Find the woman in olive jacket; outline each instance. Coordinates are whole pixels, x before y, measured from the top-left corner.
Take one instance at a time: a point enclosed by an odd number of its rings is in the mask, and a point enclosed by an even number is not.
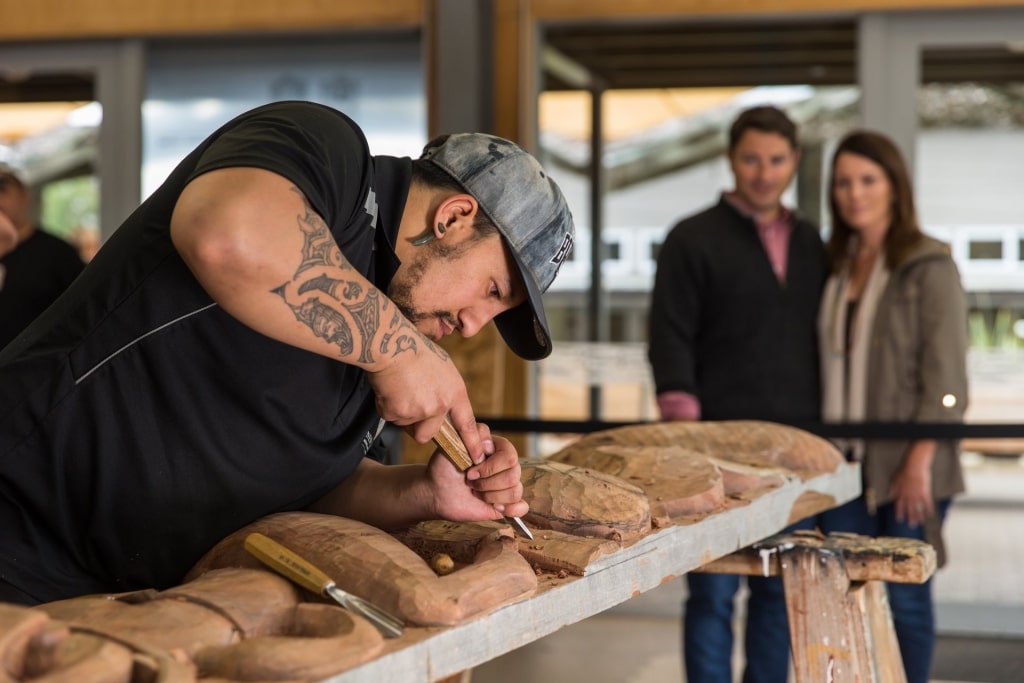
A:
[[[957,270],[946,246],[924,235],[918,226],[909,175],[899,151],[887,136],[860,130],[842,139],[833,157],[830,200],[832,231],[826,248],[832,265],[819,316],[823,393],[823,415],[825,422],[961,422],[967,403],[966,348],[966,301]],[[898,536],[925,540],[937,548],[941,564],[944,556],[940,529],[953,496],[964,491],[957,441],[921,439],[856,441],[840,444],[851,459],[862,461],[864,495],[820,517],[822,531],[848,531],[873,536]],[[889,598],[908,683],[927,683],[935,639],[931,581],[923,585],[889,584]]]

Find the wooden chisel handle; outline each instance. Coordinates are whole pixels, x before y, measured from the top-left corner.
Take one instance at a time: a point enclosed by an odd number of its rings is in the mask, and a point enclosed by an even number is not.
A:
[[[318,595],[325,595],[325,589],[334,584],[333,580],[325,573],[304,559],[298,554],[261,533],[251,533],[246,538],[244,542],[245,549],[262,562],[282,575]]]
[[[461,472],[465,472],[474,464],[467,449],[458,432],[448,417],[445,417],[439,431],[434,437],[435,442],[449,459]]]

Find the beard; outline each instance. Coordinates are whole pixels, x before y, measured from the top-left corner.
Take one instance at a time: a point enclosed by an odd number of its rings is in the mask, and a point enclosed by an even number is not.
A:
[[[437,242],[432,242],[423,246],[424,252],[417,252],[416,257],[406,266],[399,269],[389,286],[388,296],[402,314],[414,325],[426,320],[441,319],[454,329],[458,327],[457,322],[450,312],[443,310],[425,311],[414,304],[414,293],[419,290],[430,262],[435,261],[436,265],[453,259],[462,249]]]
[[[398,309],[408,320],[414,324],[429,317],[429,315],[418,310],[413,302],[413,291],[419,287],[426,269],[426,262],[418,259],[410,265],[401,278],[396,274],[389,287],[388,296]]]

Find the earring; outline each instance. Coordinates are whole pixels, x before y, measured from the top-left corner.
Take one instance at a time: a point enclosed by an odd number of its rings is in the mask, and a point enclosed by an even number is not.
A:
[[[435,239],[435,235],[433,230],[429,230],[421,236],[412,241],[413,246],[422,246],[430,242]]]
[[[429,230],[421,236],[412,241],[413,246],[422,246],[436,239],[436,236],[433,230]],[[441,222],[437,222],[437,232],[443,235],[446,231],[446,226]]]

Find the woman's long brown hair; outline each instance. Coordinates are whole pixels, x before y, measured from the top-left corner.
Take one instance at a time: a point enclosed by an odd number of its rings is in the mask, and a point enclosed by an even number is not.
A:
[[[852,132],[841,140],[833,155],[831,176],[829,183],[829,203],[832,222],[831,233],[826,246],[829,263],[833,273],[839,271],[847,258],[851,240],[855,233],[842,218],[835,201],[833,187],[836,161],[841,153],[854,154],[868,159],[881,167],[889,180],[893,193],[892,220],[884,240],[886,265],[892,271],[906,258],[912,247],[922,239],[923,235],[917,219],[910,177],[903,156],[891,139],[884,135],[873,131],[860,130]]]

